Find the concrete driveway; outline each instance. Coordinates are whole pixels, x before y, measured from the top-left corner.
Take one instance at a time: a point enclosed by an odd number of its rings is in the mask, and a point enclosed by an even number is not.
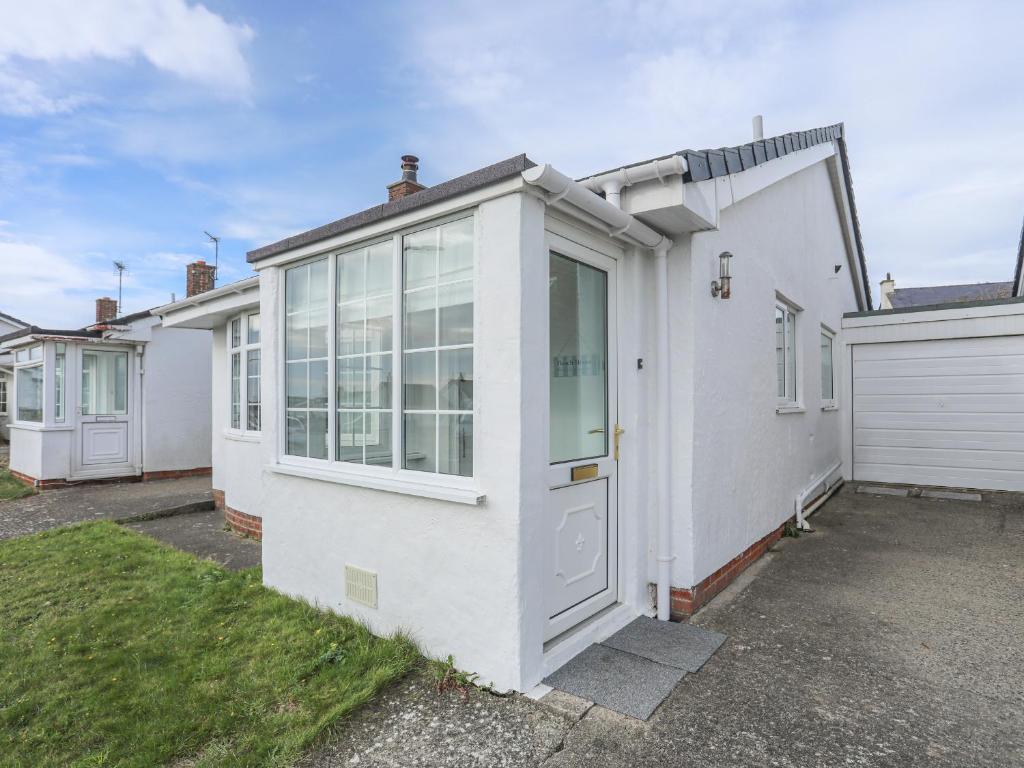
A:
[[[594,768],[628,766],[829,766],[1024,766],[1024,509],[1019,498],[974,502],[866,495],[848,485],[812,519],[817,532],[782,542],[693,620],[729,635],[728,641],[697,675],[688,675],[646,724],[594,707],[552,709],[520,698],[502,699],[476,692],[467,703],[435,695],[415,680],[397,688],[346,726],[338,740],[310,755],[306,765],[583,766]]]

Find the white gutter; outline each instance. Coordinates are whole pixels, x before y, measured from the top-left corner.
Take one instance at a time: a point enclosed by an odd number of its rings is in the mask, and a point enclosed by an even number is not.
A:
[[[521,173],[524,180],[551,193],[548,203],[554,206],[564,201],[610,227],[609,234],[615,237],[625,238],[645,248],[655,250],[655,281],[657,285],[657,315],[658,341],[656,355],[656,404],[659,427],[657,436],[659,461],[656,469],[658,494],[657,597],[657,615],[659,620],[669,621],[671,604],[672,527],[671,470],[672,465],[670,408],[671,378],[669,329],[667,253],[673,244],[670,239],[623,211],[610,201],[620,202],[617,193],[608,200],[601,198],[582,184],[576,182],[544,163]],[[656,173],[669,170],[669,165],[655,166],[668,161],[654,161],[646,172]],[[633,173],[634,169],[628,169],[630,174],[623,178],[639,180]],[[682,162],[685,171],[685,160],[674,158]],[[601,175],[611,176],[620,172]]]
[[[844,483],[842,476],[830,485],[828,479],[841,468],[841,460],[837,462],[825,472],[817,477],[809,486],[795,498],[795,513],[796,523],[799,530],[807,531],[812,530],[806,518],[824,503]],[[824,490],[811,505],[805,508],[807,500],[814,491],[824,484]]]
[[[668,177],[682,175],[688,171],[688,165],[684,157],[677,154],[669,157],[651,161],[630,167],[625,167],[584,179],[580,182],[593,192],[603,192],[610,203],[619,206],[622,187],[655,179],[665,183]]]

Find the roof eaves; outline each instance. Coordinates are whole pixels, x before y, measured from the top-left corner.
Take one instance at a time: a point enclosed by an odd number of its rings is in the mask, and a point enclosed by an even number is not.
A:
[[[467,193],[504,180],[520,173],[535,165],[524,153],[508,159],[425,189],[397,200],[378,205],[338,220],[248,252],[247,261],[251,263],[372,224],[424,206]]]
[[[28,327],[0,336],[0,343],[14,340],[25,337],[38,336],[56,336],[74,338],[97,338],[101,336],[101,332],[88,329],[45,329],[35,326],[28,326]]]
[[[4,320],[10,322],[20,325],[28,328],[29,324],[13,316],[3,312],[0,312],[0,320]]]

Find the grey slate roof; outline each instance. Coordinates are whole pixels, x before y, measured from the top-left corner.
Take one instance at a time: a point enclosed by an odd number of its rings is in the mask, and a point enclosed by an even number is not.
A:
[[[895,289],[890,295],[892,308],[900,308],[961,302],[994,300],[1010,298],[1013,294],[1013,282],[992,282],[986,283],[902,288]]]
[[[0,312],[0,320],[4,320],[20,325],[27,327],[29,324],[13,316],[3,312]]]
[[[29,326],[1,336],[0,341],[1,342],[34,335],[46,335],[91,338],[97,338],[102,336],[101,331],[93,331],[86,329],[45,329],[35,326]]]
[[[252,262],[350,231],[461,194],[467,193],[514,176],[535,165],[524,153],[396,200],[381,204],[330,223],[248,252],[247,261]]]

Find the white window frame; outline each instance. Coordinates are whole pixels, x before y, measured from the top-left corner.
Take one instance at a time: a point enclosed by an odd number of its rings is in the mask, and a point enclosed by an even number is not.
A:
[[[836,334],[829,327],[822,324],[820,329],[821,337],[827,337],[830,343],[831,357],[830,371],[831,375],[832,391],[832,398],[824,398],[824,380],[822,380],[820,390],[822,396],[821,407],[822,410],[836,410],[838,407],[838,378],[836,374],[837,355],[836,354]]]
[[[784,365],[783,372],[786,390],[785,395],[778,395],[778,371],[776,358],[774,382],[776,394],[776,413],[796,413],[804,411],[801,398],[803,394],[800,373],[801,359],[799,343],[801,337],[800,320],[801,309],[784,298],[777,296],[773,316],[773,334],[777,333],[775,325],[778,312],[783,312],[783,361]],[[790,364],[789,356],[786,355],[787,341],[793,350],[792,361],[792,370],[789,370]]]
[[[450,475],[404,468],[403,392],[404,344],[403,302],[404,298],[403,239],[407,235],[467,218],[473,218],[473,325],[474,373],[476,368],[476,347],[479,331],[479,292],[477,264],[479,257],[479,220],[474,210],[470,209],[413,224],[388,234],[346,244],[342,247],[319,253],[281,266],[277,313],[281,333],[277,334],[275,366],[281,406],[276,416],[279,433],[276,447],[277,463],[273,469],[280,473],[470,504],[480,504],[485,497],[477,488],[475,460],[473,476]],[[389,241],[392,245],[392,461],[390,466],[368,465],[338,461],[337,456],[337,272],[338,256]],[[288,270],[318,261],[327,258],[329,323],[328,329],[328,458],[321,459],[287,455],[286,360],[286,283]],[[473,435],[480,434],[480,411],[477,399],[473,398]]]
[[[248,429],[248,357],[250,351],[260,351],[262,340],[262,323],[260,323],[260,341],[253,343],[249,342],[249,319],[253,316],[260,317],[259,309],[239,313],[229,318],[225,327],[226,348],[228,352],[227,361],[228,402],[226,431],[229,435],[247,437],[259,437],[262,432],[263,414],[262,391],[259,403],[261,429],[255,430]],[[232,425],[232,364],[235,353],[239,355],[240,363],[240,382],[239,427]],[[239,336],[240,342],[239,346],[233,346],[232,326],[235,321],[239,322],[240,331]],[[260,377],[262,381],[263,356],[261,351],[260,356]]]
[[[47,420],[46,416],[50,398],[47,393],[43,344],[37,343],[31,346],[19,348],[15,352],[15,362],[13,368],[14,393],[13,397],[14,403],[11,422],[16,425],[26,425],[38,428],[46,424]],[[19,371],[37,367],[41,369],[43,375],[41,389],[41,416],[39,420],[24,420],[20,418],[19,406],[18,377]]]
[[[7,379],[5,378],[0,379],[0,415],[6,416],[8,413],[8,398],[9,392]]]

